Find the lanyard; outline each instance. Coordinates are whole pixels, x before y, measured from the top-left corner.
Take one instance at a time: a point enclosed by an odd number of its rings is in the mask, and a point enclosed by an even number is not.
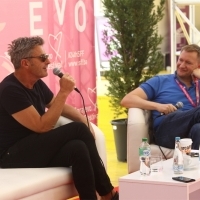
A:
[[[199,83],[197,78],[193,77],[194,81],[195,81],[196,89],[196,105],[194,102],[187,91],[186,90],[185,88],[180,82],[177,78],[175,79],[178,85],[182,90],[186,96],[188,100],[189,100],[193,107],[195,107],[199,105]]]

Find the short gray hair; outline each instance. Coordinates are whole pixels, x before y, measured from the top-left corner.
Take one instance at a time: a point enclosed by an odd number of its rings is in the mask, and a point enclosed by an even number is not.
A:
[[[32,51],[34,47],[38,45],[42,45],[44,44],[44,40],[40,37],[38,36],[35,36],[31,37],[21,37],[14,40],[8,46],[8,54],[9,54],[11,58],[11,62],[13,63],[15,69],[16,69],[20,68],[21,64],[21,61],[23,58],[31,56]]]

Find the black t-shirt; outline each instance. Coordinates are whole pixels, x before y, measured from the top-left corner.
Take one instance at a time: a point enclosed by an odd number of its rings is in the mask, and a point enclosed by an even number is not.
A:
[[[33,131],[23,126],[12,117],[12,113],[13,114],[27,108],[32,105],[33,105],[38,112],[42,116],[45,112],[45,108],[47,104],[51,101],[53,97],[53,93],[51,91],[47,86],[42,80],[38,80],[34,85],[33,89],[29,89],[22,85],[16,78],[13,74],[8,75],[0,84],[0,155],[6,150],[19,140],[29,135],[34,133]]]

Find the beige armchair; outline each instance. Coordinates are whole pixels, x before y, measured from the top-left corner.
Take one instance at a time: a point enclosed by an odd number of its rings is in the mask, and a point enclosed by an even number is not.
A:
[[[127,157],[128,173],[131,173],[135,171],[139,170],[139,163],[140,165],[139,158],[139,152],[138,150],[140,145],[142,141],[142,138],[145,137],[149,138],[148,129],[149,131],[149,123],[150,111],[145,110],[137,108],[130,108],[128,112],[127,133]],[[162,155],[162,153],[158,146],[154,144],[151,144],[151,154],[154,155],[158,155],[158,154]],[[167,158],[169,158],[173,157],[173,153],[174,151],[175,150],[162,147],[161,148]]]

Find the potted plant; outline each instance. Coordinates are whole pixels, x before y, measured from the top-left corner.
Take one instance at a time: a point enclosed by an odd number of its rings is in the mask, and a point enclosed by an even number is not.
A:
[[[116,119],[123,113],[127,114],[128,110],[120,106],[120,102],[125,95],[137,87],[143,82],[157,74],[164,68],[164,59],[160,49],[160,45],[163,38],[158,32],[158,23],[163,17],[163,13],[165,6],[165,0],[160,0],[159,5],[155,6],[154,0],[102,0],[104,7],[104,15],[108,20],[108,25],[103,32],[103,41],[105,44],[107,49],[105,53],[109,58],[110,69],[104,73],[105,78],[110,84],[106,86],[108,91],[106,95],[110,97],[110,103],[115,115],[115,119],[111,123],[113,127],[115,139],[117,143],[126,141],[126,124],[127,119]],[[117,154],[124,150],[123,155],[118,155],[118,161],[126,161],[126,145],[121,144],[116,144]],[[117,136],[119,134],[124,136],[124,140],[121,136]],[[124,129],[125,133],[121,133]],[[119,129],[116,125],[119,124]],[[124,128],[121,128],[123,123]],[[116,136],[121,137],[116,139]],[[121,132],[117,133],[117,131]]]

